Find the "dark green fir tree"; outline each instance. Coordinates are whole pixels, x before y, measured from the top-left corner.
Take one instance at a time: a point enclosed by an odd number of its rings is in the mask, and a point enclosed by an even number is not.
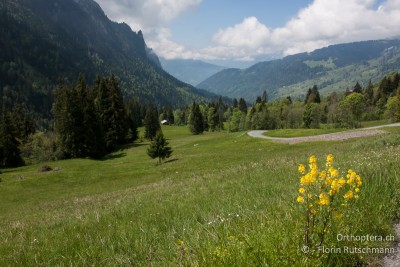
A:
[[[15,137],[16,135],[16,131],[14,127],[14,124],[11,119],[9,112],[2,110],[0,116],[0,166],[7,167],[16,167],[24,165],[23,159],[21,158],[20,153],[18,146],[19,143]]]
[[[146,115],[144,120],[145,132],[145,138],[150,140],[154,139],[158,131],[161,130],[161,126],[158,117],[158,113],[156,108],[150,105],[149,105],[146,111]]]
[[[158,158],[158,162],[160,165],[164,159],[170,157],[172,153],[172,149],[167,145],[169,144],[165,138],[161,130],[159,130],[150,144],[150,146],[147,151],[147,154],[153,159]]]
[[[119,145],[125,143],[125,139],[128,131],[128,126],[126,118],[126,112],[123,100],[122,93],[114,76],[109,77],[111,78],[103,79],[97,76],[95,83],[95,90],[97,93],[97,97],[96,101],[97,111],[100,117],[105,139],[107,151],[112,151]]]
[[[192,134],[197,135],[202,134],[204,131],[204,126],[203,117],[199,106],[197,103],[193,102],[189,116],[189,127]]]

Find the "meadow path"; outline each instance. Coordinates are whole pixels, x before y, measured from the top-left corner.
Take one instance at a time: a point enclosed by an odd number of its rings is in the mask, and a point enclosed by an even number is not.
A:
[[[352,138],[371,136],[385,133],[383,130],[379,130],[379,128],[400,126],[400,123],[394,123],[390,124],[365,128],[360,129],[355,131],[348,131],[336,133],[327,134],[311,136],[301,137],[286,138],[274,137],[265,136],[264,134],[268,130],[257,130],[249,131],[247,134],[252,137],[259,138],[267,139],[279,142],[293,144],[304,142],[321,141],[331,141],[344,140]]]

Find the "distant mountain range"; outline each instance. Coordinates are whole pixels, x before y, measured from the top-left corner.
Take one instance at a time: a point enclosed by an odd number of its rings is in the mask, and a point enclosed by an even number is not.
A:
[[[376,81],[380,79],[389,72],[400,70],[400,40],[390,40],[366,41],[346,44],[334,45],[307,53],[303,53],[285,57],[281,59],[258,63],[246,69],[226,69],[221,71],[200,83],[197,87],[214,93],[236,98],[244,97],[246,100],[253,101],[266,90],[270,99],[288,96],[295,97],[304,97],[308,89],[317,84],[322,94],[326,95],[333,91],[341,92],[355,85],[357,81],[361,84],[367,84],[369,80]]]
[[[215,96],[178,80],[163,70],[157,56],[151,49],[147,47],[141,31],[135,33],[127,24],[113,22],[109,20],[97,3],[92,0],[9,0],[0,2],[0,93],[4,103],[13,101],[28,102],[40,113],[48,112],[51,107],[52,92],[60,77],[74,83],[80,73],[84,73],[88,82],[92,82],[97,74],[105,76],[115,74],[126,96],[136,96],[142,101],[150,101],[161,106],[183,106],[189,104],[193,101],[208,101]]]
[[[171,60],[160,58],[161,64],[163,68],[167,72],[180,80],[195,86],[206,79],[224,69],[227,69],[224,67],[208,63],[198,60],[191,60],[175,59]]]

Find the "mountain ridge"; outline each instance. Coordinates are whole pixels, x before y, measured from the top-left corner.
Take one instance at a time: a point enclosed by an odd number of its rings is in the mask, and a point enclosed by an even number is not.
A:
[[[226,69],[212,76],[199,84],[197,88],[202,88],[214,93],[221,94],[236,98],[243,97],[251,102],[265,90],[271,99],[288,96],[301,98],[312,85],[317,85],[324,95],[335,90],[344,90],[358,81],[366,84],[370,79],[374,80],[378,79],[391,71],[397,71],[400,67],[400,39],[393,40],[376,40],[333,45],[310,52],[300,53],[275,60],[257,63],[246,69]]]
[[[105,76],[115,74],[124,93],[128,97],[136,97],[143,101],[151,102],[161,106],[184,106],[196,101],[208,101],[216,96],[203,90],[199,90],[179,80],[162,70],[157,55],[147,46],[141,31],[135,32],[126,24],[114,22],[109,19],[99,5],[93,0],[11,0],[0,2],[0,31],[2,35],[0,42],[0,60],[2,64],[0,69],[1,93],[5,103],[20,102],[30,103],[36,112],[50,114],[52,99],[52,93],[60,77],[71,83],[75,81],[80,73],[84,73],[88,81],[93,81],[97,74]]]

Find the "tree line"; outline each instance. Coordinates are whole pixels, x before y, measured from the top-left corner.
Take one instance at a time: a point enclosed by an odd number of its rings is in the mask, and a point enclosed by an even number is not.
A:
[[[152,142],[148,152],[150,157],[164,159],[170,156],[172,152],[162,132],[160,122],[162,121],[170,125],[187,125],[192,134],[198,135],[206,131],[218,131],[227,130],[233,132],[254,129],[319,128],[322,123],[335,127],[358,128],[361,121],[374,120],[387,118],[394,122],[400,120],[400,74],[392,73],[373,85],[370,81],[364,88],[358,83],[339,94],[334,92],[323,98],[315,85],[306,92],[304,99],[293,99],[289,97],[270,101],[265,90],[251,106],[242,98],[226,105],[221,97],[216,101],[208,103],[194,103],[184,108],[163,107],[159,108],[150,102],[142,103],[136,98],[124,99],[117,80],[114,75],[107,77],[97,76],[91,85],[87,84],[84,76],[80,75],[74,84],[61,79],[55,92],[52,111],[53,119],[53,130],[43,132],[37,126],[37,119],[25,103],[5,104],[0,100],[0,167],[14,167],[24,164],[24,160],[30,163],[68,158],[90,158],[99,159],[123,145],[138,140],[138,127],[144,127],[144,137]]]
[[[260,130],[269,129],[298,128],[320,128],[320,124],[326,124],[334,128],[359,128],[361,121],[367,121],[385,119],[389,119],[393,122],[400,122],[400,75],[397,73],[392,73],[373,85],[371,81],[363,88],[358,82],[352,87],[347,89],[342,93],[333,92],[326,97],[321,97],[317,86],[314,86],[308,90],[304,99],[296,99],[294,100],[290,97],[269,101],[264,91],[263,96],[258,97],[254,104],[248,108],[244,109],[238,105],[230,107],[225,113],[225,118],[228,123],[228,129],[233,132],[238,131],[254,129]]]

